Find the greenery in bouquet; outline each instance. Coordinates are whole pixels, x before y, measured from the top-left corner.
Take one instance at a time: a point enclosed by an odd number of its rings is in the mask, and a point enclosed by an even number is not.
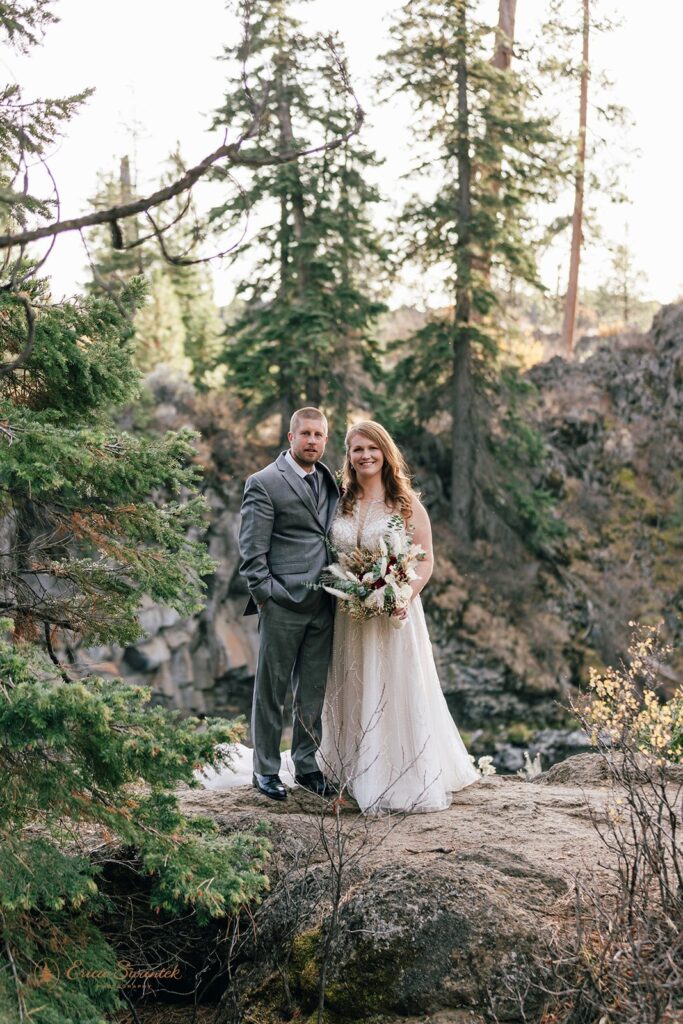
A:
[[[353,619],[366,619],[382,615],[392,616],[396,611],[407,607],[412,595],[411,581],[418,577],[414,567],[427,556],[422,547],[413,543],[411,534],[404,529],[403,519],[398,515],[389,520],[387,531],[380,539],[378,548],[357,548],[351,553],[335,552],[336,559],[323,571],[318,585],[345,603],[341,606]],[[398,626],[402,620],[394,620]]]

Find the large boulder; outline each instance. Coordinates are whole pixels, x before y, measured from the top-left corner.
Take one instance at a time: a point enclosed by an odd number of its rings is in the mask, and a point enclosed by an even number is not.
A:
[[[184,811],[213,817],[224,832],[248,828],[259,818],[267,819],[273,851],[270,868],[271,890],[261,905],[251,912],[232,949],[230,992],[223,997],[220,1021],[235,1021],[236,1007],[248,1007],[254,1019],[273,1020],[287,1011],[305,1019],[316,1008],[327,935],[335,912],[338,919],[326,967],[326,1003],[329,1021],[416,1020],[419,1014],[441,1014],[440,1020],[482,1022],[494,1013],[499,1021],[520,1021],[520,1004],[529,1021],[537,1020],[542,994],[536,982],[542,969],[544,936],[560,924],[569,925],[567,895],[579,870],[594,873],[605,852],[590,816],[603,814],[610,793],[599,776],[597,755],[581,755],[564,762],[565,777],[554,786],[546,773],[541,786],[513,777],[489,777],[456,794],[451,808],[439,813],[373,818],[361,817],[351,802],[335,810],[301,789],[291,791],[287,801],[277,805],[247,787],[182,793]],[[591,765],[598,784],[588,783],[587,765]],[[337,880],[340,885],[336,911],[334,893]],[[574,763],[580,769],[576,781],[571,776]]]

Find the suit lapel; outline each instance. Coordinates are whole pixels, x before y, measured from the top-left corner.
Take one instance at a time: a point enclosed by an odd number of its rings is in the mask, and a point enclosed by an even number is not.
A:
[[[283,453],[278,457],[277,466],[283,474],[285,480],[300,498],[319,523],[322,526],[311,489],[289,464]]]
[[[334,477],[328,467],[321,463],[317,464],[320,471],[318,476],[319,486],[328,488],[327,522],[323,523],[321,519],[319,510],[316,506],[312,490],[306,483],[295,471],[282,453],[275,462],[286,481],[299,497],[314,516],[326,533],[329,529],[339,500],[339,490]]]

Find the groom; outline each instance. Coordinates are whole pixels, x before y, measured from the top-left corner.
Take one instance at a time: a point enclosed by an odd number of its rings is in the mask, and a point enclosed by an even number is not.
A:
[[[279,777],[283,710],[288,684],[292,682],[294,715],[292,749],[296,783],[324,797],[331,791],[317,765],[315,755],[320,742],[321,717],[332,636],[333,600],[326,592],[309,588],[330,560],[326,538],[340,497],[333,474],[319,461],[325,450],[328,431],[326,418],[316,407],[297,410],[291,418],[288,438],[291,448],[247,480],[242,504],[239,543],[242,572],[251,596],[245,614],[259,611],[259,647],[253,697],[251,729],[254,752],[253,785],[268,797],[284,801],[288,792]]]

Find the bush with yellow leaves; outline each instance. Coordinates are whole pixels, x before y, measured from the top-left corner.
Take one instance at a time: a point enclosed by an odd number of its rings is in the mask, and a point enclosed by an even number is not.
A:
[[[664,660],[671,652],[670,646],[662,643],[658,626],[644,626],[631,622],[634,631],[627,664],[619,668],[609,667],[602,673],[591,667],[589,674],[589,692],[572,706],[590,736],[595,747],[608,746],[620,750],[629,749],[660,765],[683,762],[683,686],[667,697],[659,683],[659,670]]]

